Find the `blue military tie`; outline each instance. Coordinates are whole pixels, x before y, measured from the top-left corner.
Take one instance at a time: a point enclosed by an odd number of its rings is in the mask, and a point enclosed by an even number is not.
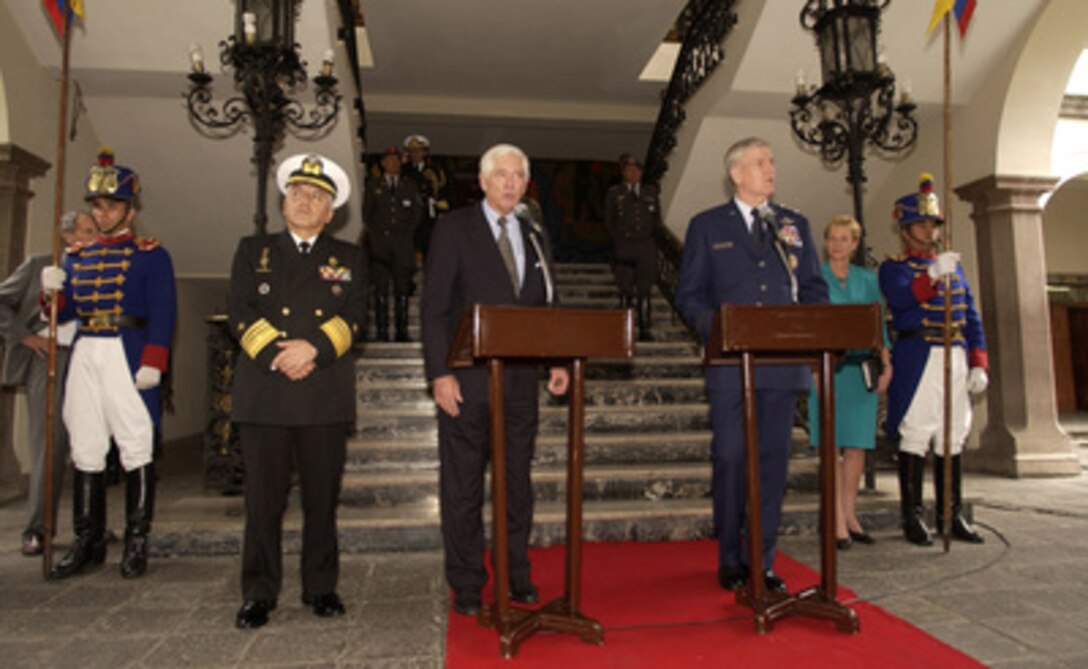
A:
[[[762,244],[763,221],[757,209],[752,209],[752,223],[750,233],[756,246],[761,246]]]

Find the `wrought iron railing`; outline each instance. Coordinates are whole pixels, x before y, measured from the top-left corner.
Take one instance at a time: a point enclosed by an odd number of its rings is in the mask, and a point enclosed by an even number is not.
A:
[[[338,0],[338,5],[340,16],[340,26],[338,30],[338,36],[344,41],[347,54],[350,61],[350,69],[354,86],[353,107],[358,114],[359,124],[356,130],[357,136],[363,148],[359,160],[365,164],[366,138],[367,122],[363,97],[363,90],[358,63],[358,47],[356,39],[355,26],[361,25],[362,17],[360,5],[360,0]]]
[[[645,160],[644,181],[657,184],[668,170],[667,158],[677,144],[677,134],[686,117],[685,106],[687,102],[724,58],[723,40],[738,20],[733,8],[738,0],[690,0],[677,21],[676,31],[681,43],[681,48],[659,112]],[[681,243],[672,232],[662,225],[655,230],[659,262],[659,287],[670,303],[674,302],[681,255]]]

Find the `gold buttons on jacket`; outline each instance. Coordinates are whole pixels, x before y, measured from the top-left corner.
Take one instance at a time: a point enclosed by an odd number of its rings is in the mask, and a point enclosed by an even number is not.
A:
[[[323,310],[319,308],[315,309],[315,316],[319,317],[323,316]]]
[[[291,312],[289,307],[283,307],[281,311],[282,315],[287,316],[289,316]]]

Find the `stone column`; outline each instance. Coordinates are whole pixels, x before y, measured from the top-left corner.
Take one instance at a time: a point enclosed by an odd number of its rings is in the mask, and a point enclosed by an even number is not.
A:
[[[987,393],[988,423],[980,437],[980,449],[968,452],[966,462],[973,469],[1015,477],[1072,476],[1080,474],[1081,466],[1071,441],[1058,425],[1053,371],[1041,209],[1037,199],[1054,188],[1058,180],[1048,177],[990,176],[957,188],[955,194],[972,205],[972,217],[976,226],[980,283],[975,292],[980,298],[989,354],[991,383]]]
[[[28,203],[33,194],[29,186],[30,179],[43,176],[50,166],[46,161],[12,144],[0,144],[0,279],[7,277],[23,259],[25,253]],[[22,480],[19,464],[14,454],[12,429],[14,408],[14,392],[10,389],[2,389],[0,393],[0,503],[14,498],[22,493]],[[0,343],[0,362],[3,355],[3,345]]]

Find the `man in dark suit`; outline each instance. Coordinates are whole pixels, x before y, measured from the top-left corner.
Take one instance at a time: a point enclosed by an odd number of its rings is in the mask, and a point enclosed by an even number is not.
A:
[[[389,146],[381,159],[382,175],[368,181],[363,206],[363,216],[371,277],[373,283],[376,335],[377,341],[389,341],[388,295],[391,282],[393,287],[395,339],[399,342],[408,342],[408,304],[412,279],[416,266],[414,247],[414,233],[426,214],[416,180],[402,176],[400,154],[395,146]]]
[[[621,159],[622,182],[611,187],[606,195],[605,224],[613,238],[614,271],[621,298],[621,309],[635,305],[640,341],[651,341],[651,291],[658,277],[657,251],[653,236],[654,228],[660,223],[661,215],[656,185],[641,183],[642,167],[633,156],[625,154]]]
[[[453,611],[469,616],[478,612],[481,605],[481,590],[488,577],[483,563],[484,539],[482,516],[484,475],[489,456],[489,410],[486,368],[450,370],[445,361],[458,323],[465,309],[476,303],[539,306],[555,303],[549,242],[539,227],[512,215],[529,183],[529,162],[522,150],[503,143],[490,148],[480,160],[479,183],[486,196],[482,203],[456,210],[438,220],[426,264],[422,300],[423,347],[427,374],[439,412],[440,500],[446,577],[454,593]],[[527,552],[532,520],[533,497],[530,478],[530,465],[538,420],[538,395],[539,369],[535,366],[509,366],[505,372],[504,396],[511,598],[516,602],[531,604],[539,599],[531,578]],[[557,395],[565,394],[569,379],[564,367],[551,368],[548,390]]]
[[[297,466],[304,518],[301,564],[303,602],[321,617],[342,615],[346,611],[336,591],[339,563],[336,516],[346,452],[346,439],[355,421],[355,370],[351,348],[365,330],[366,280],[361,249],[323,232],[337,208],[347,201],[351,185],[342,169],[326,157],[297,155],[283,161],[277,171],[277,181],[284,196],[283,213],[287,228],[279,233],[242,238],[233,262],[228,306],[231,325],[241,344],[232,388],[232,416],[239,429],[246,475],[245,490],[246,519],[241,578],[244,603],[236,617],[237,628],[255,628],[264,625],[276,604],[282,581],[282,520],[291,483],[291,464]]]
[[[29,256],[0,286],[0,339],[4,344],[5,351],[0,385],[26,386],[28,422],[28,450],[30,455],[27,524],[22,536],[21,552],[27,556],[40,555],[44,548],[46,395],[48,364],[48,323],[43,319],[39,301],[41,270],[52,262],[49,253]],[[57,511],[68,455],[68,440],[62,417],[62,395],[69,351],[78,323],[71,321],[57,329],[57,344],[54,425],[54,444],[51,467],[53,528],[55,532]],[[94,241],[97,231],[94,221],[88,213],[72,211],[62,216],[60,230],[66,245],[81,247]]]
[[[733,145],[726,153],[725,165],[735,196],[725,204],[700,213],[692,219],[687,232],[675,304],[688,323],[707,339],[713,315],[722,303],[757,304],[826,303],[829,291],[820,273],[818,255],[807,220],[797,212],[769,201],[775,189],[775,165],[769,144],[757,138],[748,138]],[[743,392],[737,366],[706,366],[705,379],[711,407],[712,430],[712,489],[714,521],[719,540],[719,582],[724,589],[733,590],[747,582],[745,519],[746,488],[744,447]],[[773,571],[777,533],[786,481],[792,422],[798,395],[809,388],[810,370],[805,366],[756,366],[757,426],[759,439],[762,542],[765,583],[770,591],[786,592],[786,585]]]

